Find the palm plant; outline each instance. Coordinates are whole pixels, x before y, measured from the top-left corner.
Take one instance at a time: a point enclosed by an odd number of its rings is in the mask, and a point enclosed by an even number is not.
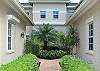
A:
[[[66,37],[66,43],[68,48],[70,52],[71,55],[72,53],[73,49],[76,45],[77,47],[78,42],[79,44],[78,32],[77,34],[77,29],[76,29],[72,26],[70,24],[68,35]]]
[[[33,35],[38,37],[38,39],[39,39],[43,42],[44,46],[43,49],[46,49],[48,46],[48,42],[54,42],[56,39],[56,35],[57,31],[55,31],[52,25],[46,24],[41,25],[43,26],[39,26],[38,30],[33,33]]]

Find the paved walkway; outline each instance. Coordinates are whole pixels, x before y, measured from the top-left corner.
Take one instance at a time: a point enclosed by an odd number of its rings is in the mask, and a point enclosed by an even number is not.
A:
[[[40,59],[39,61],[41,62],[40,69],[40,71],[61,71],[59,64],[59,59],[49,60]]]

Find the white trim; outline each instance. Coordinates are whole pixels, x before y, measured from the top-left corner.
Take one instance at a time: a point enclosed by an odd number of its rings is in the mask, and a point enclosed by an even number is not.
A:
[[[93,21],[93,16],[89,18],[86,20],[86,21],[87,25],[88,23]]]
[[[85,52],[86,54],[93,55],[94,56],[95,55],[95,52],[94,52],[94,44],[93,44],[93,50],[89,50],[89,23],[95,20],[93,19],[93,16],[87,19],[86,21],[87,33],[86,33],[87,35],[86,35],[87,37],[86,37],[86,40],[87,40],[87,47],[86,47],[86,51]],[[94,41],[94,38],[93,41]],[[94,24],[94,23],[93,23]],[[93,37],[93,36],[92,37]],[[93,42],[94,43],[94,42]]]
[[[11,54],[15,52],[14,50],[7,50],[7,54]]]
[[[7,54],[11,54],[11,53],[14,53],[14,48],[13,47],[15,47],[15,43],[14,46],[12,47],[12,42],[11,42],[11,50],[8,50],[8,20],[11,20],[16,23],[17,22],[17,23],[20,23],[20,20],[14,16],[12,15],[7,15],[7,20],[6,20],[7,22],[6,22],[6,25],[7,25],[6,29],[7,28],[7,34],[6,34],[7,36],[6,36],[6,51],[7,51]],[[16,31],[16,28],[15,28],[15,31]],[[13,24],[16,25],[16,24]],[[15,22],[15,21],[17,21]],[[15,26],[16,27],[16,26]],[[11,28],[12,29],[12,28]],[[11,36],[12,36],[12,35]]]
[[[94,56],[95,54],[95,52],[90,50],[91,51],[87,51],[84,53]]]
[[[70,1],[63,0],[65,1],[61,1],[57,0],[59,1],[55,0],[51,0],[53,1],[50,0],[46,1],[47,0],[42,1],[44,0],[41,1],[41,0],[36,1],[38,0],[33,0],[35,1],[31,0],[28,2],[35,3],[69,3]]]
[[[14,16],[12,15],[8,15],[8,19],[13,19],[19,23],[20,23],[20,20]]]

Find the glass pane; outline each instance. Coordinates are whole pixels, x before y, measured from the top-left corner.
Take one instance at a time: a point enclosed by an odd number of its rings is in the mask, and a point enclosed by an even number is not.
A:
[[[8,30],[8,35],[11,36],[11,30]]]
[[[8,50],[11,50],[11,37],[8,37]]]
[[[89,43],[92,43],[93,45],[93,37],[89,38]]]
[[[11,25],[12,24],[8,23],[8,35],[11,36]]]
[[[53,11],[54,16],[55,15],[58,15],[59,12],[57,11]]]
[[[91,29],[93,29],[93,22],[91,25]]]
[[[40,11],[41,13],[41,15],[46,15],[46,11]]]
[[[93,44],[89,44],[89,50],[93,50]]]
[[[89,36],[93,36],[93,30],[91,30],[91,35]]]
[[[91,31],[89,29],[89,36],[91,36]]]
[[[41,15],[41,18],[46,18],[46,15]]]
[[[91,30],[91,24],[89,24],[89,30]]]
[[[52,17],[57,18],[58,18],[58,15],[55,15]]]

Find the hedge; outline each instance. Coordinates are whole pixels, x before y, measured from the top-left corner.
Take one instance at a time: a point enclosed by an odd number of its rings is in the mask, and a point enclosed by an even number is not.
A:
[[[65,52],[61,50],[49,50],[51,51],[44,50],[40,50],[38,58],[39,56],[39,58],[48,59],[55,59],[63,57],[65,54],[66,56],[66,52]]]
[[[88,64],[80,59],[75,57],[76,56],[72,57],[74,56],[69,56],[67,55],[63,57],[62,58],[60,62],[60,66],[61,64],[62,71],[98,71],[96,69],[92,67]]]
[[[2,65],[0,68],[0,71],[38,71],[39,67],[39,66],[38,62],[39,64],[38,59],[35,55],[29,54],[27,54],[25,55],[21,57],[20,57],[14,61],[13,61],[10,63],[6,65]]]

